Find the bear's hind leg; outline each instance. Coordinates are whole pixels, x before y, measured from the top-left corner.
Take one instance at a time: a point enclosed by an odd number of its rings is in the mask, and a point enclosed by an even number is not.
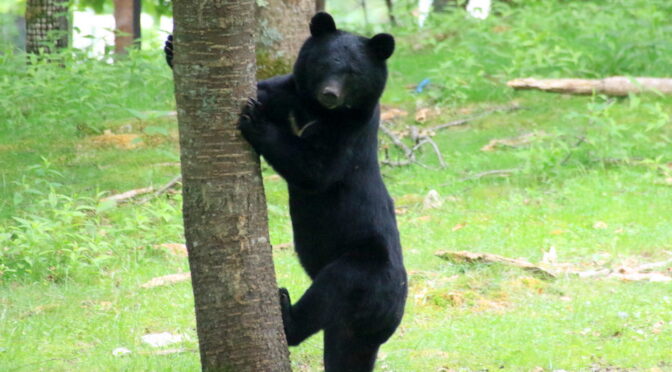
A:
[[[338,321],[343,315],[345,303],[343,292],[337,281],[330,278],[327,272],[322,272],[317,276],[312,284],[300,299],[292,306],[287,289],[280,288],[280,302],[285,333],[289,346],[295,346],[312,335]]]
[[[336,325],[324,330],[324,354],[325,372],[368,372],[373,371],[376,357],[380,344],[368,342],[360,337],[355,336],[353,332],[344,325]]]

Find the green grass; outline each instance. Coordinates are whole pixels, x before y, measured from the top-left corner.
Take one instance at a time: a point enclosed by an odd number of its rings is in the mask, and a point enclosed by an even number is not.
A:
[[[501,15],[479,23],[458,14],[447,14],[423,31],[410,26],[394,31],[399,40],[398,52],[390,62],[390,79],[383,103],[410,112],[390,125],[397,131],[409,125],[431,126],[514,102],[521,110],[493,113],[463,126],[440,131],[435,137],[448,166],[441,170],[434,153],[426,146],[417,159],[424,165],[383,169],[386,182],[395,200],[410,282],[407,312],[399,331],[381,350],[377,371],[478,370],[530,371],[534,369],[578,371],[614,367],[645,371],[672,370],[672,296],[669,283],[627,282],[611,279],[584,279],[562,275],[555,281],[542,281],[521,270],[500,265],[450,263],[433,255],[437,250],[470,250],[538,261],[553,246],[560,262],[611,267],[666,260],[671,250],[672,170],[672,98],[652,95],[615,99],[509,91],[501,83],[519,75],[600,77],[612,74],[663,75],[669,70],[670,27],[661,24],[660,13],[670,9],[666,1],[533,2],[527,6],[501,7]],[[157,276],[188,271],[186,258],[168,253],[160,244],[183,242],[180,194],[167,194],[146,204],[115,205],[99,201],[103,196],[141,187],[164,184],[179,172],[175,118],[165,113],[174,109],[171,76],[158,53],[142,53],[114,66],[69,55],[64,66],[39,63],[25,67],[22,55],[0,55],[0,104],[0,201],[0,371],[191,371],[199,369],[191,287],[186,283],[144,290],[139,285]],[[272,244],[292,242],[285,183],[264,166]],[[274,250],[278,282],[297,296],[310,284],[291,249]],[[322,350],[320,334],[290,352],[295,370],[320,371]],[[182,353],[159,355],[139,338],[154,331],[187,335],[187,340],[167,348],[184,348]],[[538,134],[530,144],[481,151],[491,140],[521,136],[527,133]],[[423,209],[423,197],[435,189],[445,203],[438,209]],[[413,122],[416,109],[439,109],[424,123]],[[135,139],[96,141],[105,132],[136,135]],[[501,169],[517,169],[509,175],[474,178],[479,172]],[[409,88],[425,78],[432,79],[426,91],[417,95]],[[641,46],[628,53],[614,57],[623,44]],[[111,352],[122,346],[132,354],[116,358]],[[525,41],[526,50],[512,48]],[[567,61],[566,53],[581,56]]]

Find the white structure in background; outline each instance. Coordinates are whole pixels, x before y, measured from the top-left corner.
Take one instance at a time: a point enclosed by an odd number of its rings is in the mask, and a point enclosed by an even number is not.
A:
[[[103,55],[105,50],[105,45],[114,45],[114,36],[113,31],[115,27],[114,17],[111,15],[98,15],[90,10],[85,11],[75,11],[73,17],[73,47],[82,50],[88,49],[92,55]]]
[[[466,10],[472,17],[480,19],[485,19],[489,16],[491,8],[491,0],[469,0]]]
[[[433,0],[419,0],[418,7],[418,22],[420,27],[423,27],[426,20],[430,12],[433,2]]]
[[[99,56],[104,55],[106,46],[114,48],[114,37],[115,21],[113,15],[108,14],[104,15],[98,15],[90,10],[85,11],[75,11],[73,18],[73,27],[74,31],[73,36],[73,47],[78,49],[89,50],[90,55],[95,56]],[[141,22],[143,29],[156,28],[154,18],[146,14],[141,14]],[[173,28],[172,18],[166,17],[161,17],[159,27],[161,31],[172,32]]]
[[[472,17],[480,19],[486,19],[489,15],[491,8],[491,0],[469,0],[466,9],[467,11]],[[426,20],[429,14],[433,4],[433,0],[419,0],[418,5],[418,22],[420,27],[423,27]]]

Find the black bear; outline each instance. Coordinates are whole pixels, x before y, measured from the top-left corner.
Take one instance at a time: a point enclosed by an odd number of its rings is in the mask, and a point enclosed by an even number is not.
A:
[[[407,294],[407,283],[393,203],[383,182],[377,158],[377,134],[380,115],[378,101],[383,91],[387,76],[386,61],[394,52],[394,38],[388,34],[379,34],[370,39],[338,30],[332,17],[324,12],[314,15],[310,24],[311,35],[301,49],[292,73],[259,82],[257,99],[250,99],[240,115],[239,126],[244,137],[287,182],[295,246],[300,262],[313,281],[300,300],[292,305],[287,290],[280,288],[280,299],[285,332],[289,345],[293,347],[320,330],[324,330],[324,362],[326,372],[357,371],[372,371],[380,345],[388,340],[401,322]],[[166,50],[168,63],[172,65],[172,42],[168,40]]]

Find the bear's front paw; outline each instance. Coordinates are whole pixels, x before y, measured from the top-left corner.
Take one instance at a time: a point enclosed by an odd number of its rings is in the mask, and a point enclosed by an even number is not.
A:
[[[290,296],[288,290],[285,288],[279,288],[279,295],[280,305],[283,321],[286,328],[290,320],[291,302]]]
[[[291,301],[289,293],[287,289],[285,288],[279,288],[279,296],[281,308],[283,311],[287,310],[291,308]]]
[[[243,108],[239,118],[238,127],[241,132],[249,141],[264,135],[266,131],[266,126],[262,118],[261,109],[261,103],[253,98],[248,98],[247,102]]]
[[[165,42],[164,48],[164,52],[167,64],[171,67],[172,70],[173,66],[173,59],[174,55],[173,46],[173,35],[171,34],[172,35],[168,35],[167,39]]]

